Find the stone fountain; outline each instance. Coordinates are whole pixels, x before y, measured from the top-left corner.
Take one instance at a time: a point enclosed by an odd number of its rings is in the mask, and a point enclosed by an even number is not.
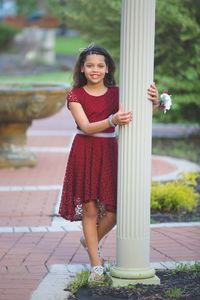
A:
[[[26,130],[30,127],[33,120],[48,117],[59,111],[65,104],[67,85],[63,84],[22,84],[0,84],[0,167],[13,167],[34,166],[36,163],[36,158],[34,154],[30,152],[26,144]]]

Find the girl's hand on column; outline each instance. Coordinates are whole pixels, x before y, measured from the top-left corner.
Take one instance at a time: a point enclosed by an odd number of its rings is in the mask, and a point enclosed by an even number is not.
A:
[[[112,122],[116,125],[124,125],[129,124],[132,120],[132,112],[124,112],[122,107],[120,104],[120,107],[117,113],[114,114],[112,118]]]
[[[147,91],[148,95],[148,99],[152,102],[153,106],[155,106],[155,107],[159,105],[159,94],[156,86],[155,83],[152,83],[148,89]]]

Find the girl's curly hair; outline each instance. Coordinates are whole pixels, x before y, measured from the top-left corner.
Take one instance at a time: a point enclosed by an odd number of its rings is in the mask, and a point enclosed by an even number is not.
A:
[[[104,83],[106,87],[114,86],[116,84],[114,76],[115,70],[115,64],[111,56],[106,49],[98,45],[92,44],[86,48],[82,50],[75,65],[73,76],[73,86],[74,88],[79,87],[86,85],[87,81],[85,74],[81,72],[81,68],[83,65],[88,55],[95,54],[103,55],[105,58],[105,62],[108,67],[108,73],[106,73],[104,79]]]

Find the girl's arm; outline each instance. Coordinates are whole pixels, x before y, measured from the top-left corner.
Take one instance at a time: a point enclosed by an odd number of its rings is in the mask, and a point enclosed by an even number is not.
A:
[[[69,104],[70,110],[76,122],[80,128],[81,130],[87,134],[94,134],[105,130],[109,128],[110,127],[110,123],[108,119],[109,118],[96,122],[89,122],[89,121],[83,109],[81,104],[76,102],[70,102]],[[118,112],[112,116],[112,122],[116,125],[125,125],[129,123],[132,119],[132,115],[131,112],[126,113],[121,110],[121,107]]]

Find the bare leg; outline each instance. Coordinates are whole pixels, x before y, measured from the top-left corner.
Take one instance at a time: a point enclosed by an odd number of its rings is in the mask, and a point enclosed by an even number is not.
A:
[[[116,223],[116,214],[107,211],[105,216],[101,219],[100,218],[99,224],[97,229],[98,235],[98,241],[99,241],[114,227]]]
[[[102,265],[100,259],[98,255],[98,239],[97,224],[98,212],[95,201],[90,201],[90,202],[83,204],[83,214],[82,221],[83,231],[88,250],[90,261],[92,266]]]

